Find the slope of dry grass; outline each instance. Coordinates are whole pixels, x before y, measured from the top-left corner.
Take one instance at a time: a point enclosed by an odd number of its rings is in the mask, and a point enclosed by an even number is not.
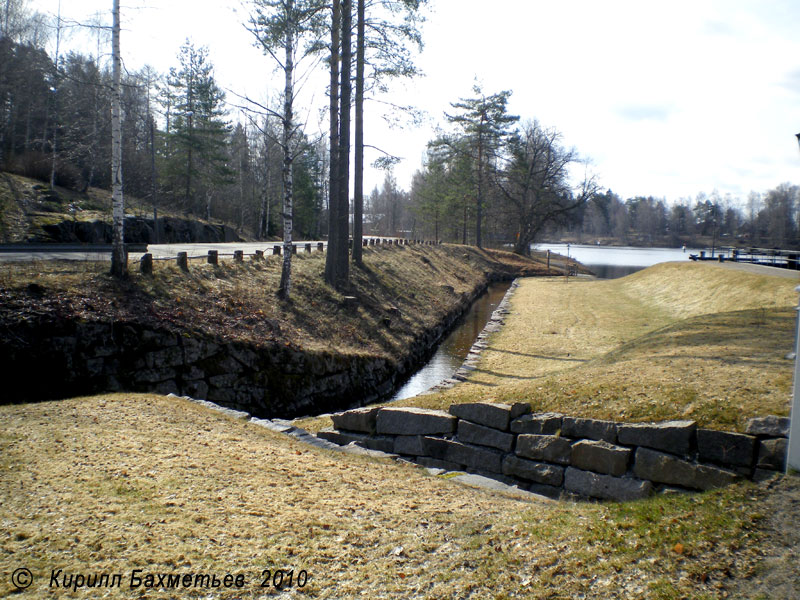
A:
[[[414,339],[436,325],[470,293],[487,281],[487,273],[547,272],[542,263],[517,257],[507,253],[447,245],[435,247],[418,246],[365,247],[363,267],[351,269],[351,287],[346,293],[356,298],[355,304],[344,305],[344,295],[325,284],[323,277],[324,253],[298,254],[293,260],[293,283],[291,300],[285,303],[276,299],[281,267],[280,257],[240,263],[225,259],[218,265],[209,265],[204,261],[192,261],[186,274],[172,262],[156,262],[154,276],[143,276],[132,263],[128,281],[119,282],[110,277],[106,263],[0,263],[0,323],[34,318],[134,321],[258,345],[278,343],[309,350],[399,357]]]
[[[285,595],[259,588],[263,569],[305,569],[309,574],[308,584],[287,597],[332,598],[720,598],[756,573],[765,489],[744,483],[706,494],[661,496],[642,502],[615,505],[522,501],[493,492],[471,489],[410,466],[315,449],[246,422],[236,421],[182,400],[148,395],[114,395],[0,408],[0,597],[12,596],[11,572],[24,566],[34,574],[34,584],[17,598],[45,598],[52,568],[71,573],[125,573],[123,588],[49,592],[53,597],[78,598],[265,598]],[[241,590],[130,590],[129,575],[135,568],[147,573],[183,574],[202,572],[243,574],[248,584]],[[795,480],[780,485],[798,488]]]
[[[537,410],[553,410],[586,417],[633,421],[691,418],[706,428],[741,429],[749,417],[766,414],[788,415],[793,363],[784,358],[793,346],[796,301],[795,280],[720,268],[712,264],[670,263],[653,267],[622,279],[609,281],[538,279],[524,280],[514,297],[504,329],[491,337],[477,370],[467,382],[443,393],[406,400],[407,404],[443,408],[452,403],[485,399],[528,402]]]

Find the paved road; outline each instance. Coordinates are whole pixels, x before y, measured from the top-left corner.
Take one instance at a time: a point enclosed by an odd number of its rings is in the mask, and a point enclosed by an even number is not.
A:
[[[281,242],[270,241],[254,243],[244,242],[217,243],[173,244],[148,245],[147,250],[156,258],[175,258],[179,252],[187,252],[189,257],[206,257],[209,250],[217,250],[221,256],[232,255],[235,250],[242,250],[247,255],[252,255],[257,250],[262,250],[267,254],[271,254],[275,245],[283,246]],[[51,251],[39,246],[34,252],[21,247],[17,249],[4,249],[0,254],[0,262],[41,261],[67,260],[78,261],[110,261],[111,255],[109,249],[86,251],[77,245],[72,247],[65,246]],[[304,241],[295,242],[298,246],[298,252],[304,252],[306,243],[312,243],[312,252],[316,252],[318,241]],[[129,262],[138,261],[144,252],[129,252]]]
[[[0,263],[15,262],[48,261],[66,260],[71,261],[89,262],[94,261],[110,261],[111,253],[107,250],[86,252],[86,251],[69,250],[49,251],[6,251],[0,252]]]
[[[725,268],[747,271],[752,273],[786,278],[800,280],[800,271],[797,271],[779,267],[727,261],[722,263],[713,263]]]
[[[52,251],[45,245],[36,246],[34,252],[20,244],[19,246],[0,246],[0,262],[69,260],[80,261],[111,261],[110,246],[106,246],[103,250],[84,251],[82,245],[51,245]],[[274,246],[283,246],[282,241],[260,242],[198,243],[174,244],[155,244],[147,245],[147,252],[151,253],[155,259],[163,259],[176,258],[179,252],[186,252],[189,258],[206,258],[209,250],[217,250],[220,256],[233,255],[234,251],[241,250],[248,256],[253,255],[256,250],[262,250],[267,255],[272,255]],[[298,252],[305,252],[305,244],[311,244],[311,252],[318,252],[318,244],[322,243],[327,249],[327,241],[317,240],[298,240],[293,243],[298,246]],[[144,253],[129,251],[129,262],[138,261]],[[365,236],[365,239],[371,239],[375,236]],[[379,238],[384,240],[394,238]]]

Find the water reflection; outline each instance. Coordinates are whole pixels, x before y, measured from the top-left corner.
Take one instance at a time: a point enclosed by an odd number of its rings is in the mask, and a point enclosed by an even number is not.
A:
[[[436,352],[429,362],[410,378],[408,382],[390,399],[394,401],[415,396],[451,377],[458,369],[466,358],[472,345],[485,326],[492,313],[499,304],[510,286],[510,282],[491,283],[486,293],[477,299],[459,324],[441,343]]]
[[[688,261],[691,253],[699,253],[698,249],[618,247],[575,244],[538,244],[533,248],[540,251],[550,250],[563,255],[569,253],[569,257],[580,262],[595,273],[599,278],[608,279],[618,278],[663,262],[680,261]]]

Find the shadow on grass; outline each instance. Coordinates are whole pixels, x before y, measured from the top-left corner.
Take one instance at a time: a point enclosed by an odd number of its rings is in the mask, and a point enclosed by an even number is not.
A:
[[[753,309],[698,316],[655,330],[624,344],[598,359],[601,364],[608,364],[643,354],[649,355],[656,359],[669,358],[724,362],[725,364],[766,365],[783,360],[783,356],[792,349],[794,324],[794,309],[786,308],[767,313],[764,309]],[[753,359],[765,355],[774,355],[773,359]],[[706,353],[692,350],[705,347]]]
[[[528,357],[536,359],[569,362],[576,362],[581,363],[588,362],[590,359],[585,359],[573,358],[568,356],[566,357],[542,355],[533,354],[513,351],[500,349],[493,347],[488,348],[492,352]]]

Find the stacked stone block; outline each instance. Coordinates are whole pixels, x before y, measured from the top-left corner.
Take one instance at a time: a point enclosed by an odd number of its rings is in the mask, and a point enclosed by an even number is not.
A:
[[[334,429],[320,432],[318,436],[341,445],[352,443],[402,457],[428,467],[476,473],[516,485],[520,488],[554,497],[566,495],[623,501],[643,498],[656,491],[674,488],[685,490],[706,490],[726,485],[740,478],[761,480],[785,469],[789,419],[778,417],[751,419],[745,433],[699,429],[694,421],[672,421],[657,423],[625,423],[565,416],[557,413],[531,414],[529,405],[478,402],[452,405],[448,412],[406,407],[367,407],[333,415]]]

